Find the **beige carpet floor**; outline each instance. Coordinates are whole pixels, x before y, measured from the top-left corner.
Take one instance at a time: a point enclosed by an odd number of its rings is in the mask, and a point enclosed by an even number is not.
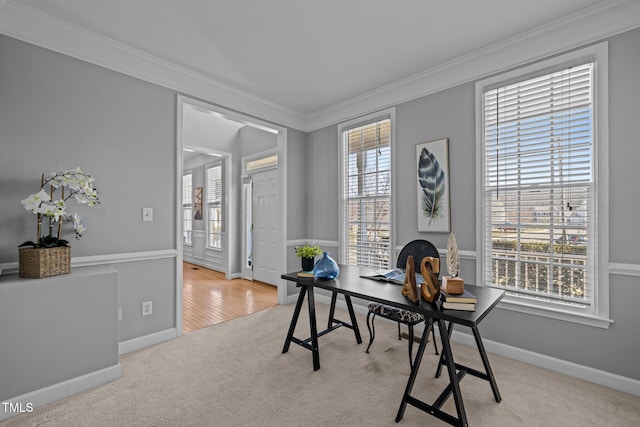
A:
[[[352,330],[342,328],[320,338],[321,370],[314,372],[309,351],[293,343],[287,355],[280,353],[294,306],[281,306],[199,330],[168,342],[121,356],[122,378],[114,382],[79,394],[0,423],[2,427],[25,426],[432,426],[446,425],[441,421],[408,405],[402,422],[395,424],[395,418],[409,372],[406,340],[400,341],[395,338],[396,325],[377,320],[377,336],[370,354],[365,353],[368,337],[364,316],[358,315],[365,343],[356,345]],[[488,354],[503,398],[501,403],[495,402],[488,382],[467,375],[460,383],[470,426],[640,426],[640,397],[621,392],[495,355]],[[446,376],[434,379],[437,361],[431,342],[427,348],[414,390],[415,396],[431,403],[447,383]],[[454,343],[454,358],[462,364],[482,368],[476,349]],[[302,312],[297,335],[302,336],[308,328],[306,311]],[[325,325],[328,311],[326,306],[319,304],[319,325]],[[442,409],[455,415],[452,397]],[[348,319],[344,311],[339,318]]]

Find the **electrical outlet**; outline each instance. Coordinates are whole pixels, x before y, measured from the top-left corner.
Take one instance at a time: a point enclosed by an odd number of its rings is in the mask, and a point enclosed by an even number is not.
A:
[[[152,314],[152,301],[147,301],[142,303],[142,316],[144,316]]]

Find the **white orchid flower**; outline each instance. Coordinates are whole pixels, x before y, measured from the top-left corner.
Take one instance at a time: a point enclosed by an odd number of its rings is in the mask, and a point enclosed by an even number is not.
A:
[[[38,213],[37,210],[42,202],[46,202],[51,200],[49,194],[43,190],[40,190],[38,193],[30,195],[29,197],[21,201],[21,203],[25,208],[25,209],[33,212],[34,213]]]
[[[76,235],[78,239],[86,229],[81,223],[81,217],[76,213],[71,214],[67,212],[66,200],[73,198],[79,203],[94,206],[99,203],[99,199],[97,191],[93,186],[94,177],[87,174],[78,167],[73,169],[54,172],[47,176],[43,183],[40,191],[21,201],[25,209],[48,218],[50,227],[49,237],[51,237],[52,222],[59,222],[59,227],[61,227],[63,221],[72,221]],[[63,187],[62,192],[63,198],[51,202],[54,190]],[[51,196],[44,190],[45,186],[51,186]],[[68,187],[69,191],[65,193],[64,187]],[[40,233],[40,221],[38,227]]]
[[[58,200],[51,204],[47,203],[42,203],[39,208],[36,209],[36,213],[40,213],[50,218],[53,218],[56,222],[60,220],[60,218],[65,216],[65,211],[66,207],[63,200]]]
[[[86,229],[81,223],[81,217],[76,213],[74,213],[72,218],[73,224],[74,229],[76,233],[76,238],[79,238]]]

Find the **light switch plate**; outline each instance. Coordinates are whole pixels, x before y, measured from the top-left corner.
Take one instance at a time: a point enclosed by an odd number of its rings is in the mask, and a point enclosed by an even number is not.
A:
[[[153,208],[144,208],[142,209],[142,213],[143,221],[145,222],[149,221],[153,221]]]

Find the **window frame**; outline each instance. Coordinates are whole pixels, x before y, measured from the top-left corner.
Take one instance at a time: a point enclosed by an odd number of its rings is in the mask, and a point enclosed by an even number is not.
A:
[[[395,216],[396,196],[396,174],[395,170],[396,152],[396,111],[394,107],[338,124],[337,130],[338,163],[339,175],[338,180],[339,192],[338,209],[339,227],[338,246],[340,263],[346,263],[345,258],[344,250],[346,242],[344,240],[345,227],[344,202],[345,198],[344,189],[343,132],[382,120],[390,119],[390,172],[391,186],[390,190],[389,227],[389,246],[388,250],[389,264],[390,268],[395,267],[396,215]]]
[[[188,246],[193,246],[193,218],[191,217],[193,213],[193,174],[192,170],[184,170],[182,176],[182,201],[181,205],[182,219],[182,244]],[[189,230],[191,233],[191,239],[187,242],[185,239],[185,222],[188,220],[191,225],[191,230]],[[191,177],[191,190],[186,194],[184,187],[184,179],[187,175]],[[185,212],[188,208],[191,212],[188,219],[185,215]],[[189,203],[185,203],[185,197],[188,197],[190,201]]]
[[[485,193],[484,172],[485,168],[484,147],[484,94],[486,90],[528,79],[589,61],[593,61],[593,129],[593,181],[592,207],[593,269],[594,274],[593,293],[593,306],[589,309],[573,309],[567,306],[534,301],[530,298],[514,295],[505,295],[499,307],[510,310],[603,328],[607,328],[612,321],[609,317],[609,220],[608,211],[609,207],[608,190],[609,185],[608,96],[608,44],[604,42],[509,71],[478,81],[475,86],[476,134],[477,147],[476,152],[476,183],[477,187],[476,210],[476,279],[482,281],[485,276],[485,208]]]
[[[210,250],[223,251],[224,220],[225,222],[224,207],[224,195],[225,169],[223,161],[218,161],[205,165],[205,194],[204,198],[206,227],[205,236],[206,234],[206,240],[205,247]],[[220,175],[221,187],[219,204],[218,208],[220,209],[220,232],[210,232],[210,228],[211,216],[210,211],[212,203],[209,200],[209,187],[210,185],[208,175],[208,171],[216,167],[220,167]],[[212,246],[210,236],[214,234],[219,235],[220,247]]]

